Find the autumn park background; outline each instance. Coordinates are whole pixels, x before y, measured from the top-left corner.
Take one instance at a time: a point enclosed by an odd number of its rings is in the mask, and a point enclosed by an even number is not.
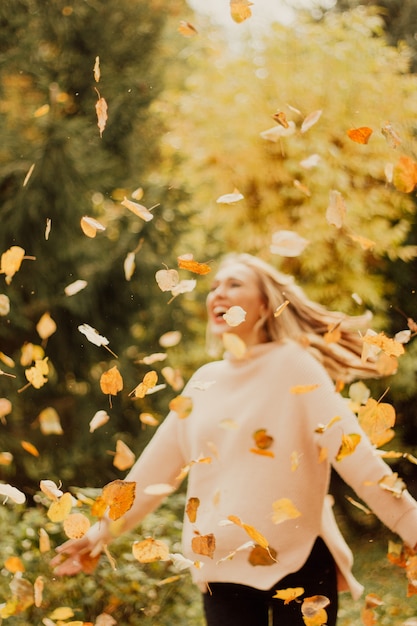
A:
[[[39,487],[44,480],[73,495],[74,508],[92,519],[91,506],[105,485],[121,477],[143,448],[193,370],[206,360],[204,299],[211,277],[179,267],[178,256],[213,266],[224,252],[245,251],[257,254],[294,276],[315,300],[350,313],[373,312],[372,330],[400,338],[405,351],[398,359],[398,371],[368,385],[371,396],[395,407],[395,436],[382,448],[392,452],[392,466],[404,477],[411,492],[417,495],[416,343],[417,321],[417,140],[417,6],[413,0],[312,2],[302,7],[288,1],[294,16],[282,22],[255,15],[263,0],[225,0],[221,23],[179,0],[2,0],[0,7],[0,494],[0,622],[5,624],[202,625],[200,601],[187,572],[166,561],[142,565],[132,555],[132,541],[147,536],[165,540],[178,553],[184,499],[182,492],[173,495],[132,534],[117,540],[92,574],[57,580],[48,564],[55,547],[66,538],[62,521],[47,515],[54,496]],[[388,540],[396,540],[368,513],[348,500],[354,496],[335,479],[333,488],[338,518],[356,554],[356,572],[367,589],[359,603],[342,598],[340,624],[417,625],[417,599],[407,591],[406,573],[386,559]],[[155,392],[139,397],[131,393],[151,369],[159,374]],[[160,271],[171,271],[179,285],[171,289],[155,278]],[[118,372],[116,387],[102,387],[107,372]],[[375,593],[380,600],[365,611],[365,595]]]

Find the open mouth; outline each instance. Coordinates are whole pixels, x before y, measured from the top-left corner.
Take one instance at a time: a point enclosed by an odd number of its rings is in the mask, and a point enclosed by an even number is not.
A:
[[[228,307],[220,306],[221,305],[214,307],[212,310],[212,314],[215,319],[224,321],[223,320],[223,317],[226,312],[228,311]]]

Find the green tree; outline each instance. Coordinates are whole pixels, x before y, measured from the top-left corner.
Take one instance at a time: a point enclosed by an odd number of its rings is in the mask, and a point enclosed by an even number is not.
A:
[[[13,409],[2,429],[1,448],[14,453],[15,460],[3,476],[32,489],[35,481],[45,475],[82,484],[95,481],[98,467],[103,468],[103,478],[115,477],[110,457],[106,452],[124,432],[128,443],[141,434],[138,406],[127,395],[148,368],[138,362],[147,353],[160,349],[158,338],[163,332],[182,326],[185,316],[177,300],[170,305],[155,283],[155,271],[175,261],[175,248],[189,224],[188,193],[170,179],[170,173],[160,174],[159,140],[167,128],[162,115],[149,109],[164,84],[168,57],[174,61],[186,41],[173,31],[184,8],[181,1],[169,3],[124,0],[115,7],[106,2],[20,0],[4,1],[0,8],[2,39],[0,46],[1,133],[0,170],[1,215],[0,254],[17,245],[33,260],[25,260],[8,285],[3,275],[1,291],[10,301],[10,312],[0,318],[0,347],[3,369],[12,376],[0,376],[0,395],[12,400]],[[50,364],[48,383],[39,389],[25,388],[25,372],[33,363],[20,363],[23,344],[41,344]],[[124,398],[115,398],[111,407],[98,386],[102,372],[117,364],[125,379]],[[50,406],[58,410],[65,436],[41,434],[37,420],[40,410]],[[142,203],[153,210],[154,219],[147,224],[120,203],[140,186],[144,192]],[[97,410],[107,408],[112,418],[104,433],[97,432],[93,442],[87,437],[88,423]],[[86,322],[107,339],[118,360],[102,347],[91,344],[77,329]],[[107,228],[93,239],[84,235],[80,227],[81,216],[91,216]],[[45,312],[56,322],[57,331],[43,341],[35,327]],[[95,105],[101,96],[108,104],[108,120],[100,136]],[[22,452],[20,440],[30,440],[40,451],[39,459]],[[87,282],[85,290],[68,297],[64,289],[78,279]],[[136,271],[130,279],[124,269],[125,258],[135,259]],[[100,78],[92,72],[100,68]]]

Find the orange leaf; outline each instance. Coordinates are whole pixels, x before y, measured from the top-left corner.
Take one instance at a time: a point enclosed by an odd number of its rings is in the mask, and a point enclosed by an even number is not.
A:
[[[121,480],[114,480],[103,487],[102,493],[98,500],[101,500],[109,510],[109,518],[114,521],[118,519],[130,509],[133,504],[135,497],[136,482],[125,481]]]
[[[265,450],[271,447],[274,441],[273,437],[267,433],[266,429],[261,428],[255,431],[252,436],[255,442],[256,446],[262,450]]]
[[[133,395],[137,398],[144,398],[148,391],[152,389],[156,385],[158,378],[157,371],[152,370],[147,372],[144,377],[142,381],[129,395]]]
[[[376,447],[380,447],[392,439],[394,435],[392,428],[395,423],[396,415],[394,407],[387,403],[380,403],[371,398],[369,398],[365,406],[360,406],[358,413],[359,423],[372,442]]]
[[[285,112],[281,111],[279,111],[272,116],[274,120],[285,128],[289,128],[289,125]]]
[[[417,162],[406,156],[402,156],[398,161],[394,167],[393,178],[393,185],[400,191],[407,193],[412,192],[417,184]]]
[[[191,546],[194,553],[212,558],[213,558],[214,553],[216,546],[215,536],[212,534],[205,535],[198,535],[194,537],[191,542]]]
[[[179,395],[174,398],[169,402],[169,406],[170,410],[176,413],[180,419],[185,419],[191,414],[193,406],[192,398],[185,396]]]
[[[199,275],[205,275],[211,272],[211,268],[208,264],[204,263],[200,263],[192,259],[188,259],[180,257],[176,260],[178,261],[178,268],[183,269],[190,271]]]
[[[14,574],[18,572],[23,572],[25,571],[25,567],[22,561],[19,557],[15,556],[10,556],[5,560],[4,565],[4,566],[9,572]]]
[[[162,541],[149,537],[142,541],[137,541],[133,543],[132,550],[133,555],[140,563],[150,563],[158,561],[166,561],[170,559],[168,546]]]
[[[228,515],[228,520],[244,529],[245,531],[257,544],[266,549],[269,547],[269,543],[265,537],[256,529],[252,526],[242,522],[238,516]]]
[[[249,563],[253,566],[269,566],[275,564],[277,560],[277,553],[275,549],[269,546],[267,549],[258,545],[255,545],[250,554],[248,559]]]
[[[367,144],[373,132],[371,128],[365,126],[351,129],[347,131],[347,136],[353,141],[360,144]]]
[[[199,498],[195,497],[190,497],[187,502],[185,511],[188,517],[190,522],[193,523],[196,521],[198,508],[200,504],[200,502]]]
[[[117,440],[116,445],[116,453],[113,461],[113,465],[119,470],[124,471],[130,468],[134,464],[135,460],[135,455],[125,443],[121,440]]]
[[[233,20],[237,23],[241,23],[247,19],[251,17],[252,13],[250,7],[254,4],[248,0],[230,0],[230,6],[231,16]]]
[[[277,590],[273,598],[282,599],[286,605],[300,596],[304,593],[304,588],[300,587],[294,588],[289,588]]]
[[[33,456],[38,457],[39,457],[39,452],[35,446],[29,442],[24,440],[20,442],[23,449],[27,452]]]
[[[340,447],[336,456],[336,461],[340,461],[344,458],[352,454],[361,440],[361,434],[353,433],[348,435],[342,435],[342,442]]]
[[[88,518],[84,514],[80,513],[75,513],[68,515],[63,523],[63,528],[65,533],[69,538],[74,539],[78,539],[82,538],[89,529],[91,524]]]
[[[107,395],[117,395],[117,393],[123,389],[123,379],[116,365],[102,374],[100,380],[100,387],[103,393]]]
[[[187,37],[191,37],[197,35],[198,33],[197,29],[193,26],[190,22],[181,20],[178,29],[178,31],[182,36]]]

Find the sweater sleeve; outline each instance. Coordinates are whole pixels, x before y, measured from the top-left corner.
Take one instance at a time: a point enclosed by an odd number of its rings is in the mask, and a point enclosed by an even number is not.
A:
[[[405,543],[414,548],[417,542],[417,503],[411,496],[406,489],[400,493],[385,489],[381,484],[382,479],[393,475],[391,468],[384,462],[360,425],[356,416],[350,409],[345,399],[334,390],[334,385],[324,368],[307,353],[302,369],[303,380],[319,385],[314,391],[304,396],[305,409],[309,418],[310,426],[314,431],[317,443],[323,454],[342,478],[370,508],[387,527],[400,536]],[[353,451],[339,458],[339,452],[344,438],[349,439],[352,434],[359,435],[359,442]],[[318,427],[320,422],[324,428]]]
[[[181,481],[180,476],[181,470],[186,464],[180,442],[178,416],[171,411],[162,423],[125,478],[126,481],[134,481],[136,485],[134,502],[132,507],[123,517],[123,526],[121,530],[124,532],[133,528],[148,514],[156,509],[166,496],[167,492],[161,493],[160,487],[164,485],[170,486],[174,490],[178,487]]]

